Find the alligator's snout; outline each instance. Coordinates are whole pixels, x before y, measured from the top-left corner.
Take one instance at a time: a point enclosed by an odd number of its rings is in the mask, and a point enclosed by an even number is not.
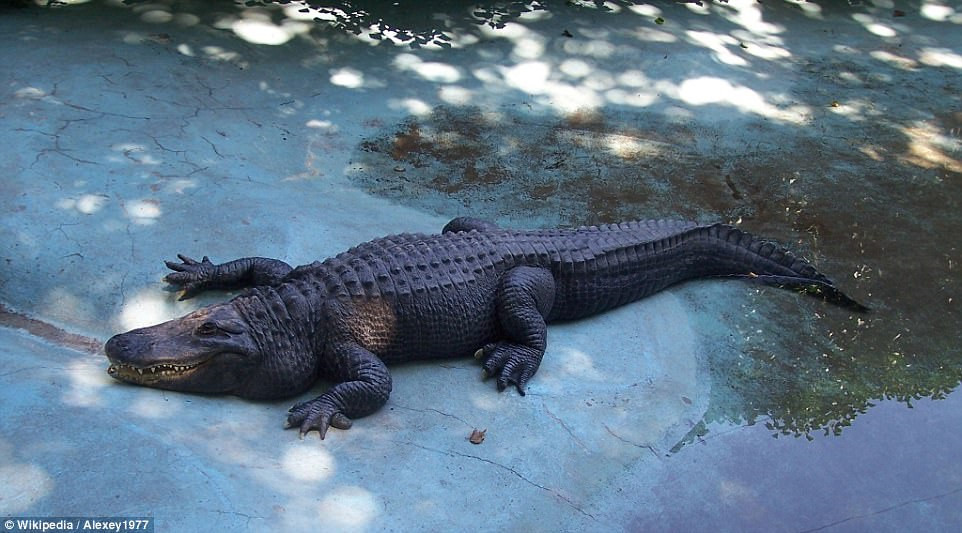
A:
[[[108,340],[105,345],[105,353],[109,359],[113,362],[133,363],[136,358],[140,355],[146,354],[151,352],[154,346],[152,336],[147,334],[141,330],[133,330],[128,332],[122,333],[115,335]]]

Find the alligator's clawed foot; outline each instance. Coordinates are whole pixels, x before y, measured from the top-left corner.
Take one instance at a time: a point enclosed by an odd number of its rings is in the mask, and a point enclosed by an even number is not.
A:
[[[285,426],[285,430],[298,426],[301,439],[310,431],[317,430],[322,440],[323,440],[329,427],[346,430],[352,426],[352,420],[336,409],[334,405],[322,396],[311,400],[299,403],[290,408],[288,417]]]
[[[497,386],[499,391],[503,391],[509,384],[513,384],[520,395],[525,396],[524,389],[528,381],[536,372],[540,364],[543,354],[537,350],[523,345],[505,342],[490,343],[476,353],[474,357],[485,360],[482,366],[484,378],[497,375]]]
[[[168,283],[179,287],[184,291],[179,300],[186,300],[207,289],[215,274],[216,266],[205,255],[199,263],[186,255],[178,254],[181,263],[170,261],[165,261],[166,266],[175,272],[169,274],[163,279]]]

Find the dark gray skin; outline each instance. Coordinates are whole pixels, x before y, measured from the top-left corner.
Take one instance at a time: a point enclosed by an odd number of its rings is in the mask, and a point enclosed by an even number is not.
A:
[[[323,440],[329,426],[347,430],[352,420],[375,412],[387,402],[393,384],[386,364],[422,359],[476,356],[482,360],[484,376],[496,376],[499,391],[513,384],[520,394],[539,367],[546,345],[546,323],[588,316],[631,302],[688,279],[713,276],[738,277],[762,283],[801,290],[859,312],[867,309],[846,296],[808,263],[783,248],[726,225],[699,226],[692,222],[646,221],[596,227],[526,231],[504,230],[489,222],[461,217],[450,222],[440,235],[396,235],[364,243],[333,258],[294,269],[282,261],[264,258],[245,258],[218,265],[181,256],[181,263],[166,262],[174,272],[164,279],[184,290],[183,299],[209,289],[253,287],[230,301],[206,307],[178,319],[114,336],[106,344],[110,375],[125,382],[177,391],[232,394],[250,399],[274,399],[301,394],[322,377],[336,383],[321,396],[291,407],[286,426],[299,428],[301,435],[316,429]]]

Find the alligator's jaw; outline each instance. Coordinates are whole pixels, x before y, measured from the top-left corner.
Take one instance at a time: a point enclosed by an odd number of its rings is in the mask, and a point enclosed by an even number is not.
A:
[[[187,365],[159,364],[143,367],[112,361],[106,372],[112,377],[121,381],[141,385],[155,385],[178,380],[188,377],[207,361]]]

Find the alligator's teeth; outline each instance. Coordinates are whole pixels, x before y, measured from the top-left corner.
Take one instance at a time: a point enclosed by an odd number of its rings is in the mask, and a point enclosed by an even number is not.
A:
[[[139,368],[137,368],[137,370],[138,374],[142,375],[143,373],[143,369]]]

